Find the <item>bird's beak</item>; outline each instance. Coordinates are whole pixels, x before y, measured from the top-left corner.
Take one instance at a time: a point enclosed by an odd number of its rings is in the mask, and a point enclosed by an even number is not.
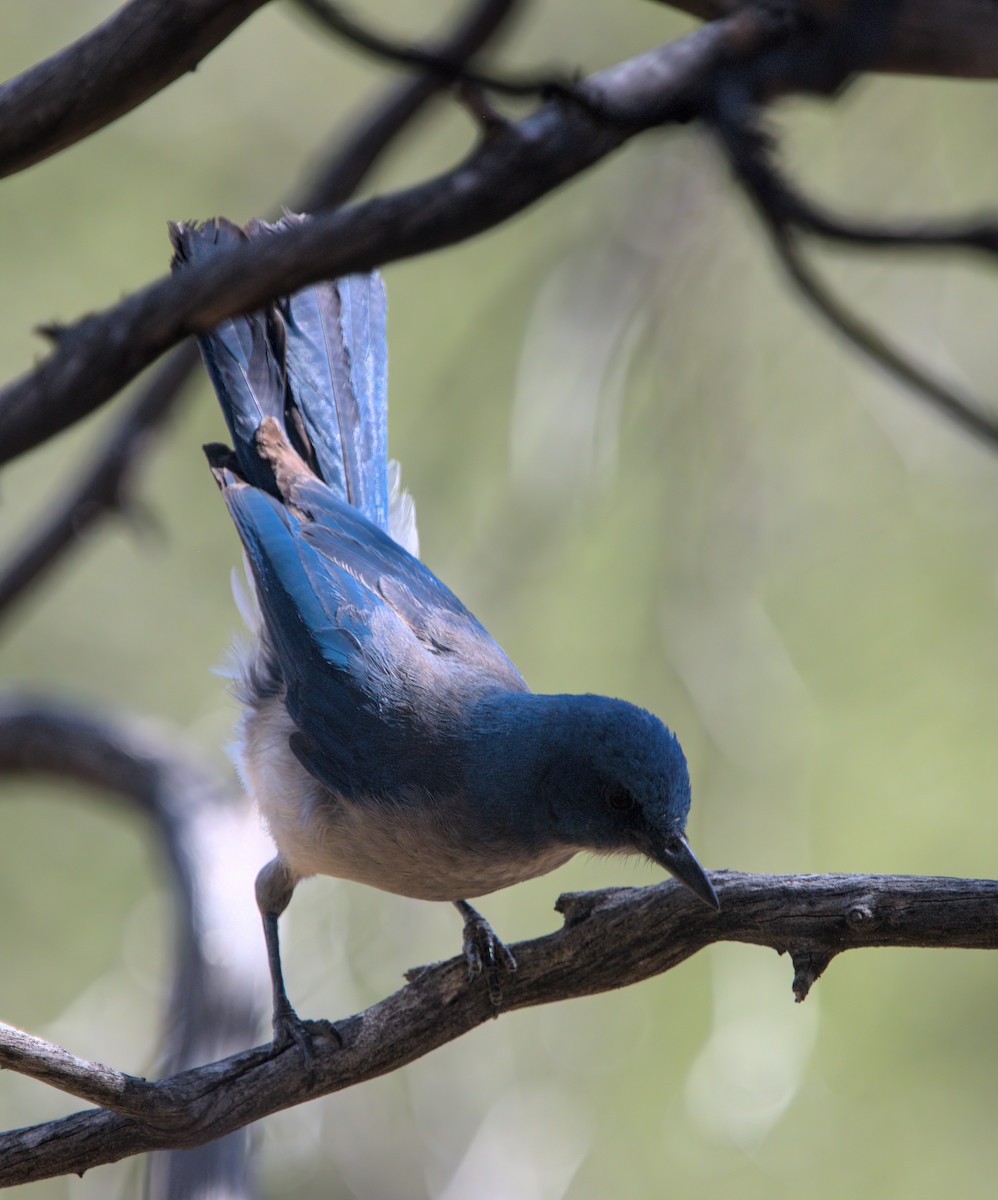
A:
[[[684,836],[680,835],[669,839],[657,848],[653,856],[658,863],[664,867],[680,882],[693,892],[697,897],[716,910],[720,910],[720,903],[708,876],[696,858]]]

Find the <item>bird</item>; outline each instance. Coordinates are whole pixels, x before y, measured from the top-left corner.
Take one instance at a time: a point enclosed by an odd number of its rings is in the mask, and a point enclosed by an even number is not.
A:
[[[233,443],[204,446],[209,465],[242,543],[252,595],[242,606],[253,639],[237,667],[236,692],[243,705],[235,752],[237,768],[268,826],[277,851],[255,880],[273,990],[273,1047],[295,1041],[307,1052],[307,1034],[286,993],[277,924],[301,879],[324,874],[417,899],[452,902],[463,918],[463,951],[470,981],[483,974],[496,1014],[516,960],[469,900],[553,871],[579,852],[639,854],[661,866],[712,908],[719,909],[717,893],[684,837],[692,787],[680,740],[657,716],[626,701],[597,695],[536,694],[487,630],[419,558],[412,501],[400,488],[397,464],[387,459],[385,295],[381,276],[371,272],[318,283],[253,312],[229,318],[197,339]],[[270,236],[309,217],[286,213],[278,222],[252,221],[245,228],[223,218],[170,225],[175,272],[233,246]]]

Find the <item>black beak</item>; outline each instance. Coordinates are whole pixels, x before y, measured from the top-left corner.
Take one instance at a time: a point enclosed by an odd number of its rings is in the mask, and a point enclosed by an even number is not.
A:
[[[720,903],[708,876],[696,858],[684,836],[680,835],[666,841],[653,854],[654,859],[704,902],[716,910],[720,910]]]

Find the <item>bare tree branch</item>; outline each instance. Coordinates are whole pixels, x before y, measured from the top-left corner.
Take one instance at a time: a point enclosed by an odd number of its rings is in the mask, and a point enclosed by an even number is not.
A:
[[[919,250],[962,249],[998,256],[998,219],[874,223],[844,219],[814,205],[783,177],[772,158],[772,138],[758,126],[754,98],[740,87],[735,66],[735,78],[718,88],[712,122],[736,177],[767,232],[781,265],[800,293],[825,320],[863,354],[990,448],[998,447],[998,416],[983,404],[935,378],[853,312],[828,289],[807,262],[798,245],[798,234],[802,232],[845,244],[880,247],[893,250]]]
[[[820,28],[857,17],[877,3],[889,14],[892,24],[891,35],[867,68],[874,71],[986,79],[998,78],[998,6],[992,0],[819,0],[790,0],[784,7],[789,15],[797,16]],[[708,20],[729,15],[733,9],[747,5],[751,0],[660,0],[670,6]]]
[[[998,214],[967,218],[873,221],[843,216],[819,205],[805,196],[780,170],[773,153],[773,138],[753,125],[754,114],[750,109],[744,120],[718,120],[716,127],[738,180],[770,220],[829,241],[859,246],[873,246],[894,250],[942,250],[961,249],[980,252],[992,256],[998,255]]]
[[[267,0],[174,0],[166,5],[159,0],[131,0],[80,40],[0,86],[0,177],[13,174],[58,152],[126,114],[191,69]]]
[[[235,796],[160,729],[149,724],[82,712],[74,705],[0,692],[0,773],[6,777],[41,773],[74,779],[112,793],[138,809],[153,824],[157,849],[165,856],[174,890],[177,921],[165,1069],[170,1074],[220,1058],[254,1041],[264,1021],[269,991],[262,945],[256,959],[234,951],[244,936],[243,905],[252,905],[252,879],[259,861],[245,862],[245,894],[221,893],[217,880],[231,881],[258,832],[258,822],[244,798]],[[152,1084],[62,1051],[53,1053],[48,1044],[5,1026],[0,1026],[9,1057],[4,1064],[109,1109],[143,1118],[161,1103]],[[184,1155],[158,1156],[150,1169],[159,1195],[191,1194],[171,1184],[192,1178],[224,1188],[227,1196],[248,1194],[248,1131],[234,1131],[225,1139]]]
[[[353,133],[340,137],[328,156],[328,161],[301,198],[289,206],[296,211],[311,212],[339,206],[352,196],[389,145],[434,96],[447,88],[448,82],[437,76],[423,73],[393,88],[375,108],[364,116]],[[514,15],[522,0],[476,0],[465,17],[432,52],[442,59],[460,66],[466,64],[499,30]]]
[[[3,1066],[111,1111],[140,1117],[147,1108],[156,1104],[156,1085],[117,1071],[101,1063],[78,1058],[61,1048],[0,1021],[0,1041],[3,1047]]]
[[[505,221],[613,151],[637,131],[691,116],[714,67],[728,55],[734,37],[741,46],[749,17],[720,22],[594,75],[578,87],[594,102],[617,114],[610,125],[578,106],[553,99],[520,123],[507,125],[455,169],[420,185],[314,218],[271,237],[219,253],[203,264],[150,284],[113,307],[62,330],[55,351],[40,366],[0,392],[0,463],[10,460],[96,409],[159,355],[191,333],[209,329],[234,313],[250,310],[312,282],[406,258],[461,241]]]
[[[339,7],[328,0],[297,0],[298,5],[315,19],[323,28],[376,58],[416,69],[446,86],[462,80],[508,96],[548,97],[556,95],[571,97],[575,95],[572,85],[565,80],[555,78],[554,72],[529,78],[515,79],[488,74],[472,69],[459,57],[439,49],[429,49],[397,43],[374,32],[345,14]]]
[[[641,889],[619,889],[562,896],[557,904],[566,921],[560,931],[513,947],[519,969],[503,990],[504,1007],[513,1010],[619,988],[669,970],[708,945],[728,940],[765,946],[790,955],[794,966],[793,992],[799,1001],[835,955],[853,948],[899,946],[998,949],[998,881],[894,876],[763,876],[724,871],[711,875],[723,904],[714,914],[673,881]],[[93,1110],[0,1137],[0,1186],[21,1183],[87,1168],[157,1147],[197,1145],[285,1108],[391,1072],[491,1019],[494,1011],[485,988],[468,984],[463,958],[414,971],[409,985],[362,1013],[335,1023],[336,1037],[327,1022],[310,1022],[314,1056],[310,1073],[303,1072],[297,1047],[273,1054],[264,1047],[151,1084],[128,1088],[113,1075],[115,1099],[123,1092],[149,1106],[142,1118]],[[0,1027],[0,1065],[48,1076],[73,1095],[85,1091],[76,1069],[57,1071],[66,1052]]]
[[[975,438],[992,449],[998,448],[998,416],[988,412],[979,401],[959,394],[955,388],[940,381],[914,362],[847,307],[827,288],[808,264],[791,232],[781,226],[769,224],[769,233],[776,253],[787,274],[802,295],[826,321],[854,346],[889,374],[929,401],[935,408],[969,432]]]
[[[200,358],[193,340],[172,353],[131,403],[75,483],[68,486],[40,527],[33,529],[27,539],[0,571],[0,624],[46,573],[48,568],[71,548],[76,547],[98,522],[113,514],[127,514],[133,498],[137,472],[144,461],[143,451],[176,408]]]
[[[34,528],[0,573],[0,622],[46,574],[48,570],[102,520],[126,510],[144,450],[152,445],[155,433],[173,413],[201,360],[192,340],[178,348],[158,368],[103,443],[75,485],[71,486],[39,528]],[[290,205],[297,211],[309,212],[339,205],[352,194],[397,136],[445,85],[436,77],[422,76],[392,89],[345,139],[338,139],[317,177]],[[440,48],[454,62],[464,62],[489,40],[514,11],[517,0],[477,0]]]

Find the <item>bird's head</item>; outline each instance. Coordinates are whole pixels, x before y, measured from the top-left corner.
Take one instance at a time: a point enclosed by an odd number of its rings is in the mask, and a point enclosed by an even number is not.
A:
[[[626,702],[598,696],[549,696],[547,757],[540,774],[541,801],[548,809],[559,836],[579,846],[599,852],[641,853],[666,869],[709,906],[720,908],[714,888],[685,840],[685,826],[692,796],[686,759],[677,738],[655,715]]]

